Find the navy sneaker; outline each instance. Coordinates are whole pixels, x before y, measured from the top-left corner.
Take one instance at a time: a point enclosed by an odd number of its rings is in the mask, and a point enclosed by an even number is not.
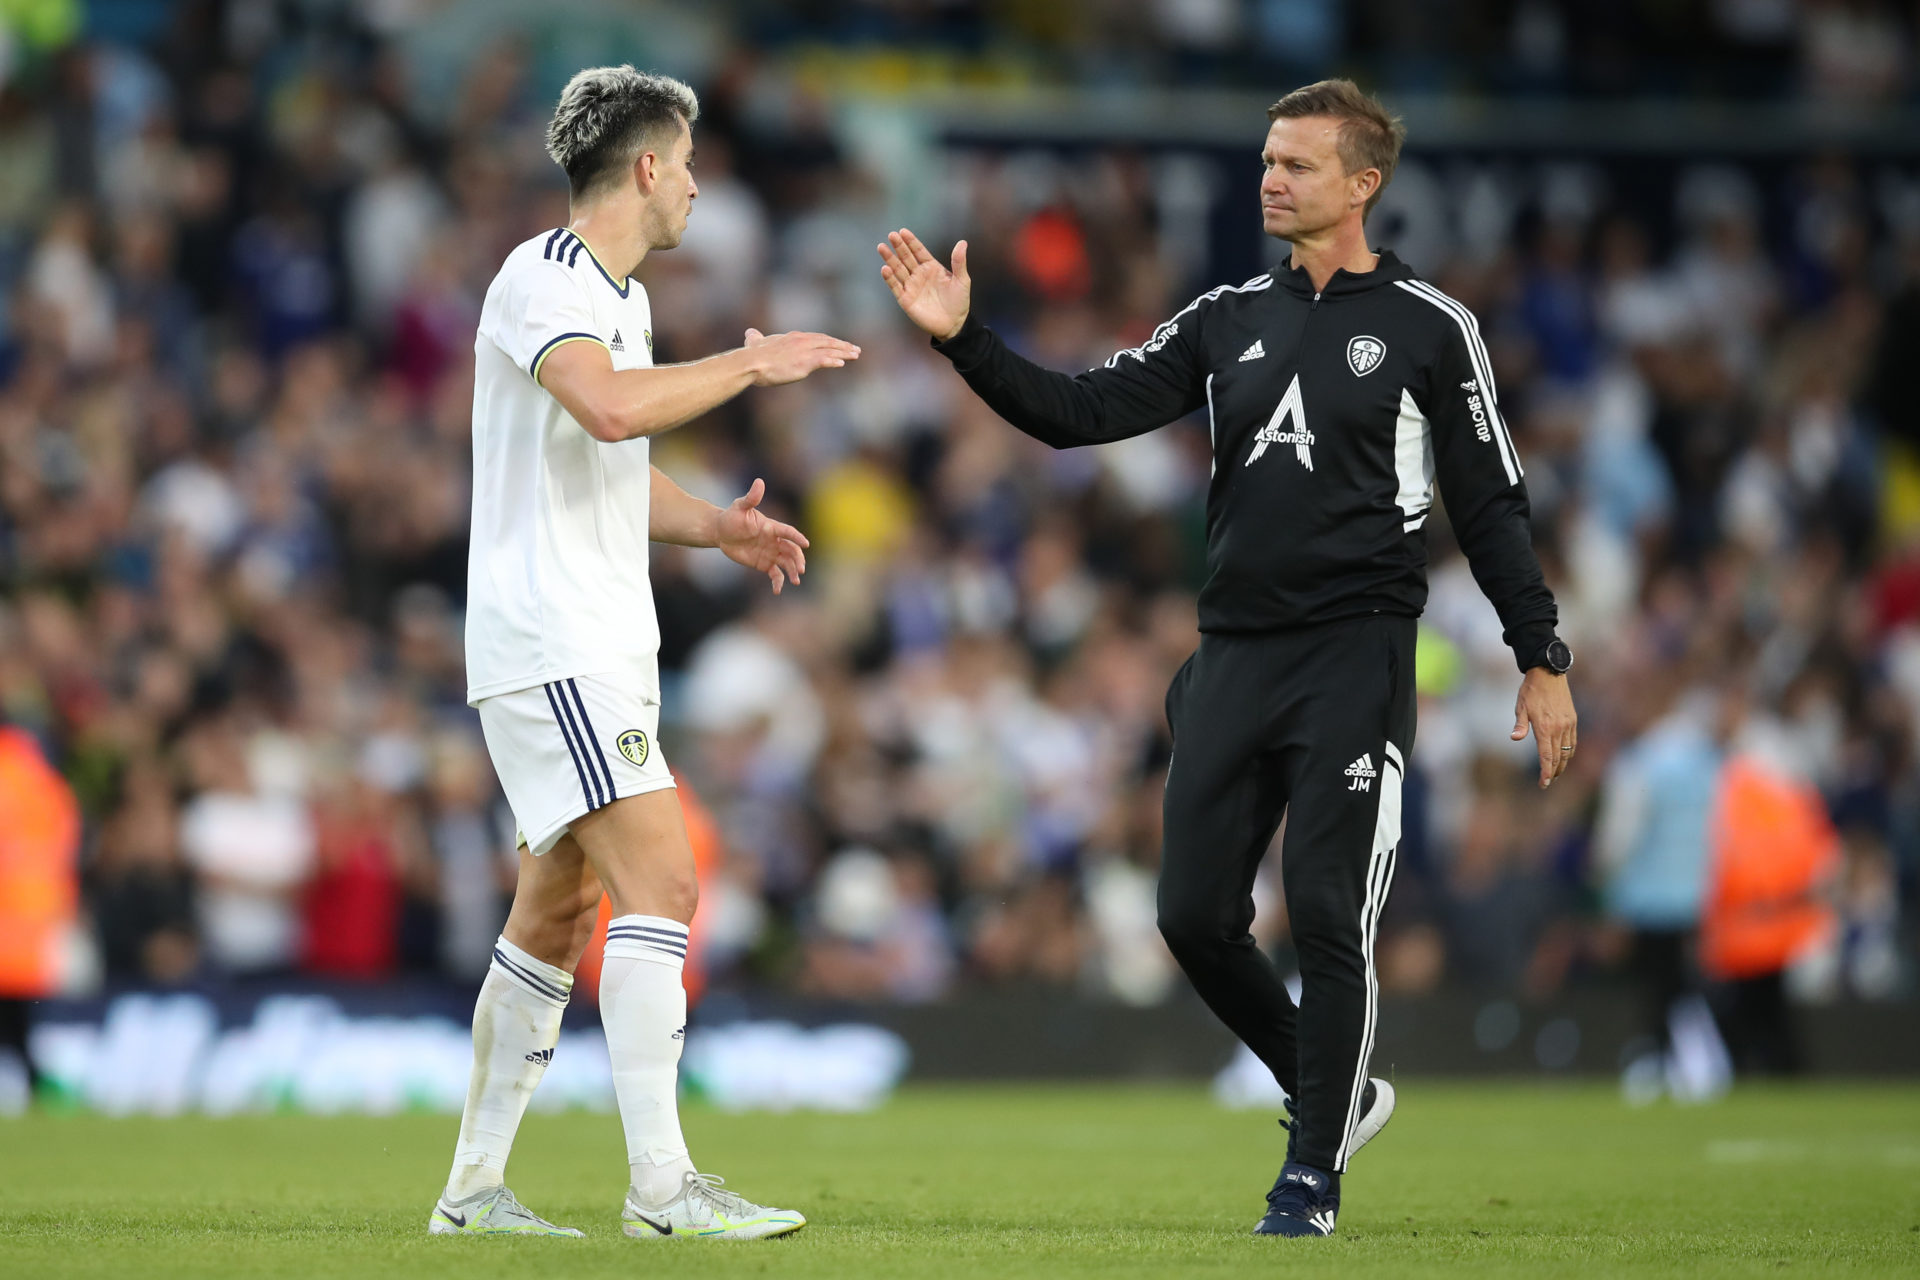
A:
[[[1254,1234],[1291,1237],[1330,1236],[1334,1231],[1339,1205],[1338,1181],[1334,1176],[1310,1166],[1288,1161],[1268,1196],[1268,1211],[1254,1229]]]

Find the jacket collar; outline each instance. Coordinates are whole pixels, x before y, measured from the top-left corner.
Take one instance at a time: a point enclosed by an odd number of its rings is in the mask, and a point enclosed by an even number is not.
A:
[[[1336,271],[1321,292],[1323,299],[1361,294],[1401,280],[1414,278],[1415,273],[1389,249],[1377,249],[1378,261],[1373,271],[1354,273],[1343,268]],[[1291,265],[1291,253],[1272,270],[1273,280],[1295,295],[1312,299],[1316,291],[1306,270]]]

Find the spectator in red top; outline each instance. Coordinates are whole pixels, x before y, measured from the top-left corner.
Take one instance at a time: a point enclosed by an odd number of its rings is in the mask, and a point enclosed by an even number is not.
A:
[[[385,796],[363,778],[346,778],[316,806],[317,853],[315,874],[306,886],[302,908],[304,931],[302,967],[308,973],[371,981],[391,976],[397,968],[398,927],[402,894],[391,808]]]

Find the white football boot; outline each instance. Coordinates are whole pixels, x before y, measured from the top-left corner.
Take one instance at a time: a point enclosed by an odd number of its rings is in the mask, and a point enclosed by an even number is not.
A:
[[[796,1231],[807,1223],[800,1212],[762,1207],[725,1188],[723,1178],[712,1175],[688,1172],[680,1196],[662,1209],[649,1209],[636,1204],[630,1190],[623,1206],[622,1218],[624,1234],[642,1240],[681,1239],[740,1240],[768,1238]]]
[[[581,1238],[583,1234],[580,1230],[558,1226],[541,1218],[520,1204],[510,1190],[502,1186],[484,1191],[460,1201],[449,1201],[443,1192],[430,1217],[428,1232],[437,1235],[469,1234],[474,1235],[510,1234]]]

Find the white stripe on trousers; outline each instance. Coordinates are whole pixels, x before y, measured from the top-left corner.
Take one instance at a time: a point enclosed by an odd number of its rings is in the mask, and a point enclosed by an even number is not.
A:
[[[1378,979],[1374,956],[1374,945],[1379,917],[1385,903],[1392,878],[1401,831],[1401,805],[1404,762],[1397,746],[1387,741],[1382,752],[1386,763],[1380,771],[1380,796],[1361,918],[1362,946],[1365,969],[1366,990],[1363,1029],[1345,1125],[1332,1172],[1344,1173],[1348,1162],[1352,1137],[1359,1123],[1377,1022]]]

